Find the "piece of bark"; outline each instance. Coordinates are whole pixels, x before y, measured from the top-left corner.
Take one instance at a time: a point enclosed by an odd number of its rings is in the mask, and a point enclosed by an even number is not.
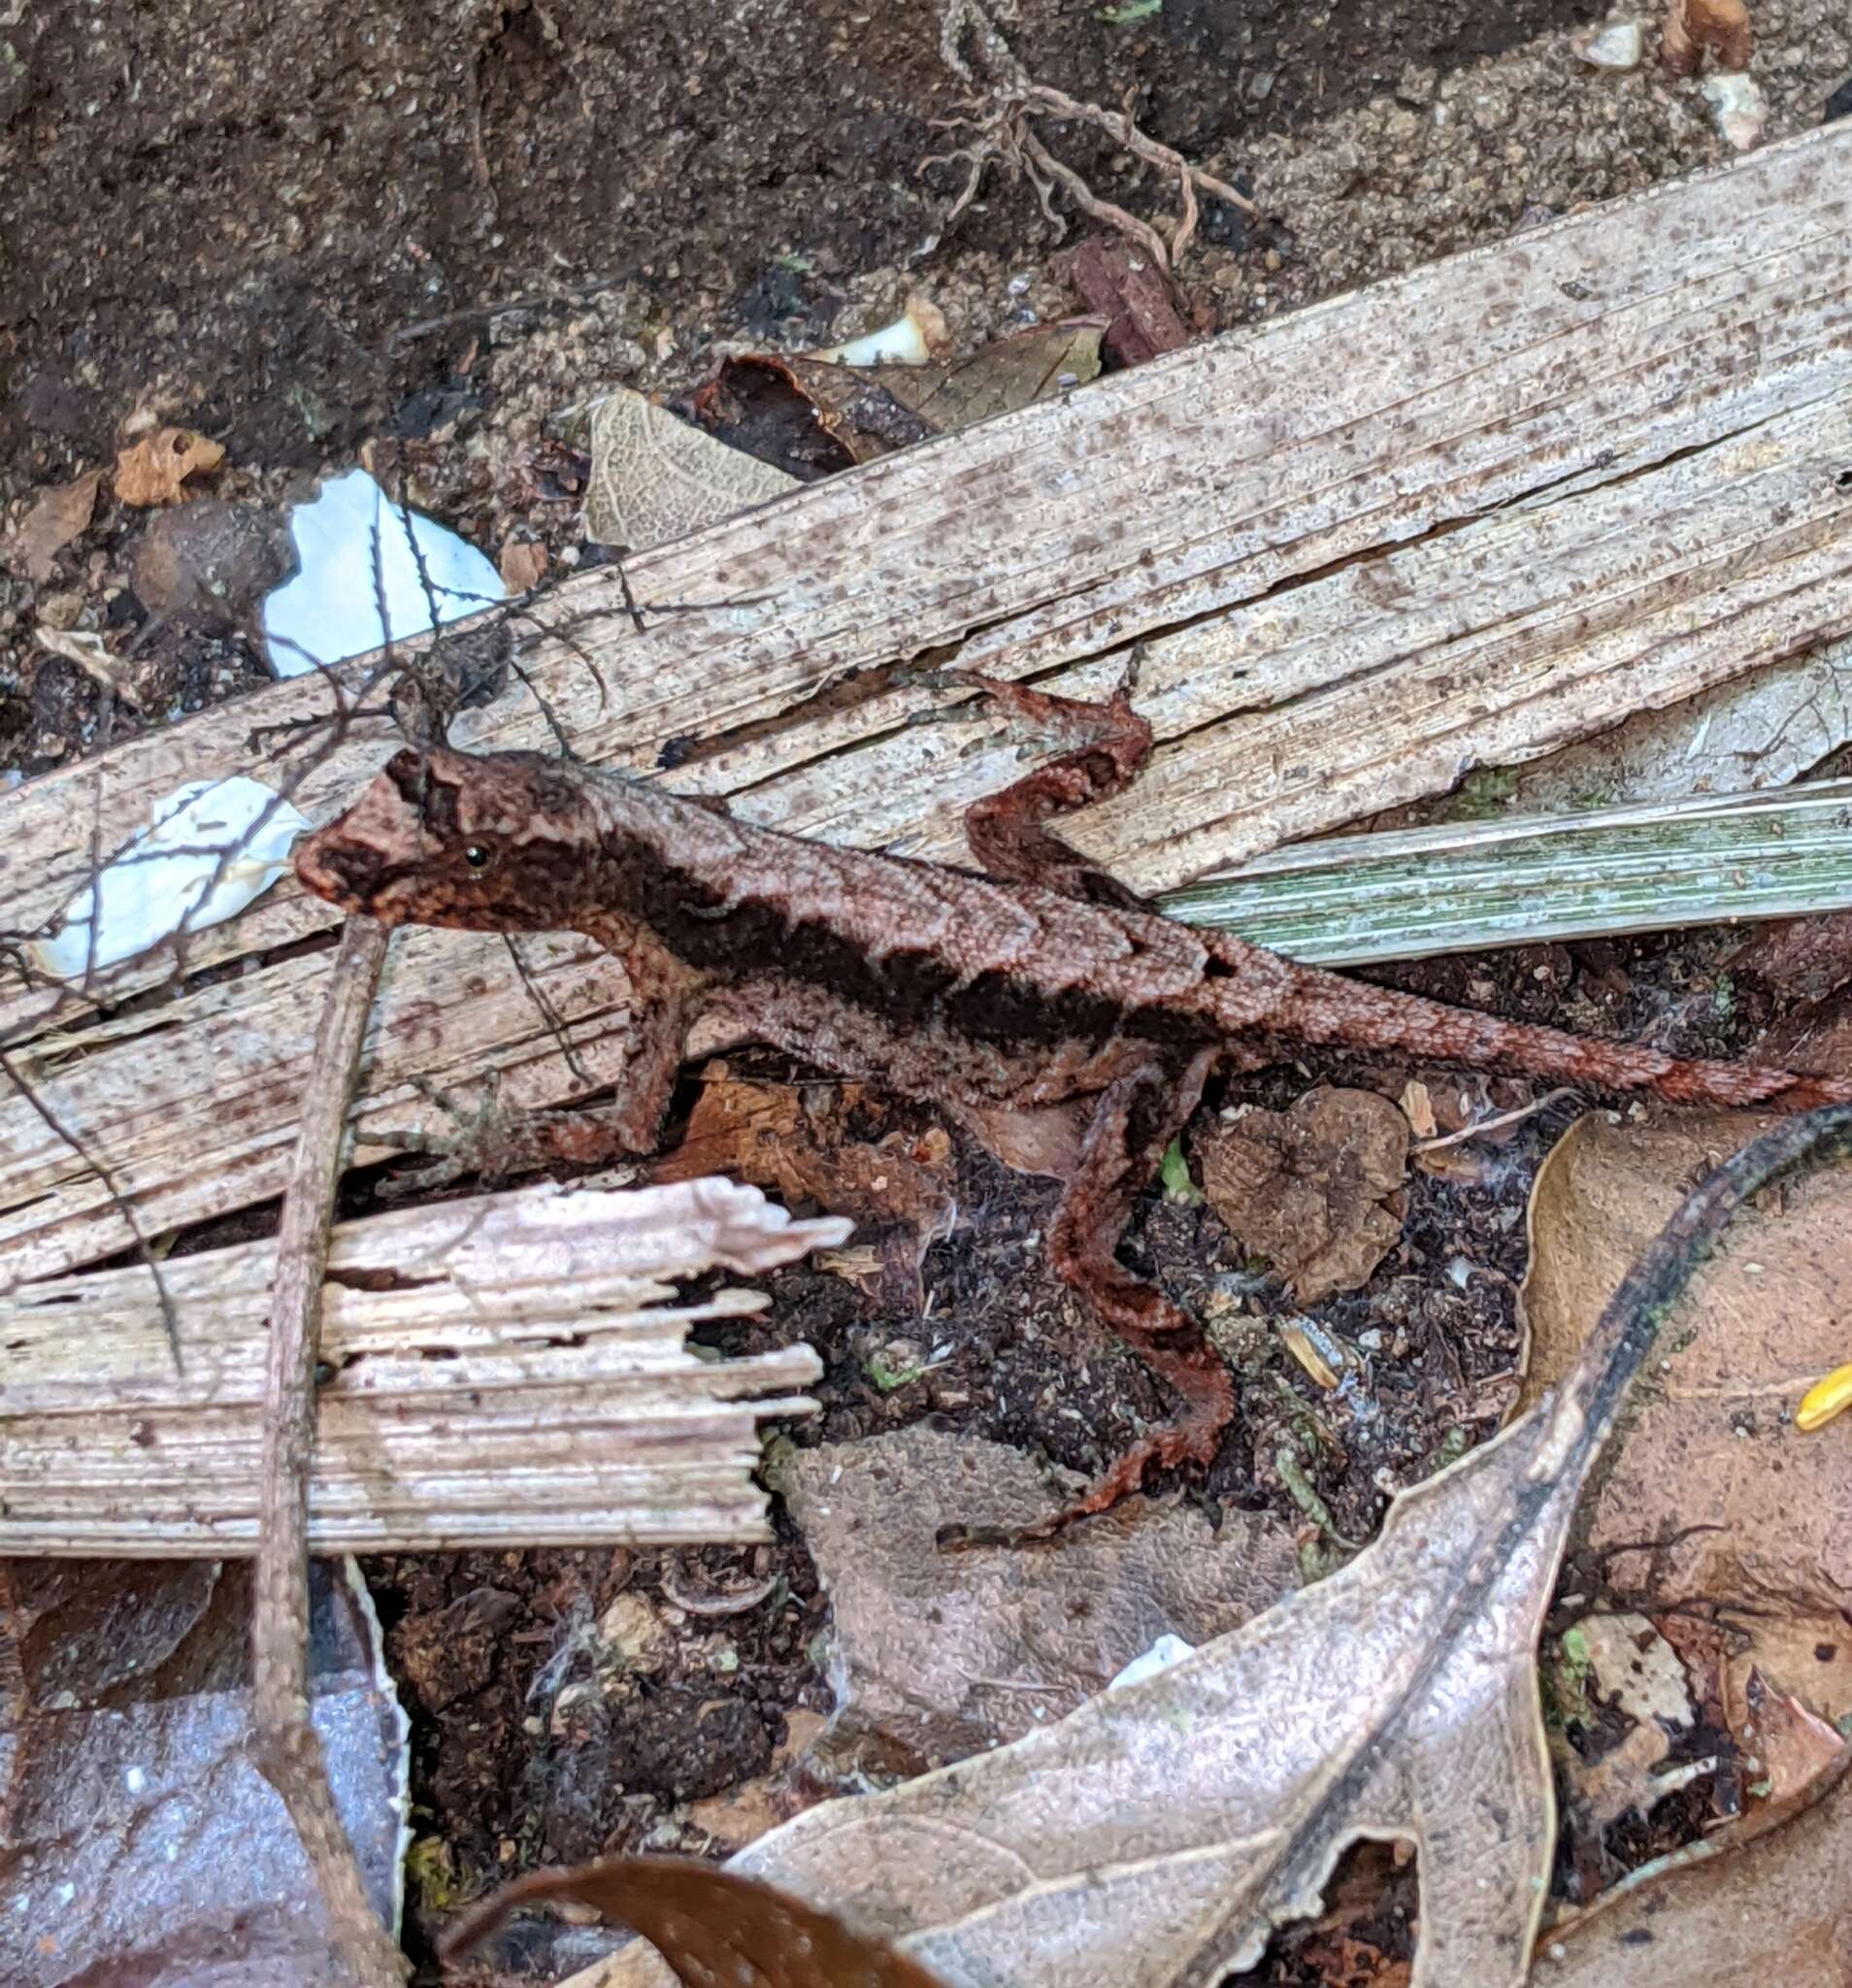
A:
[[[1104,348],[1117,367],[1131,367],[1189,344],[1189,335],[1163,272],[1141,253],[1122,243],[1093,237],[1075,249],[1069,263],[1070,279],[1087,309],[1108,318]]]

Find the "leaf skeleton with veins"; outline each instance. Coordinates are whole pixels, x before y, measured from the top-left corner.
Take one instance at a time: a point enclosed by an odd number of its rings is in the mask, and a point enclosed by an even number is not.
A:
[[[1089,1102],[1077,1162],[1046,1235],[1053,1269],[1176,1393],[1179,1411],[1118,1456],[1073,1509],[1100,1511],[1139,1485],[1148,1467],[1211,1459],[1234,1408],[1231,1378],[1188,1312],[1119,1264],[1114,1251],[1134,1203],[1216,1071],[1253,1071],[1309,1044],[1385,1050],[1690,1103],[1799,1110],[1852,1099],[1852,1079],[1810,1077],[1746,1063],[1693,1061],[1493,1017],[1311,969],[1236,938],[1169,921],[1046,829],[1046,820],[1122,791],[1149,753],[1152,734],[1122,691],[1101,706],[965,674],[959,679],[1066,741],[1063,756],[967,811],[967,840],[986,874],[811,842],[732,819],[720,804],[675,795],[634,778],[523,753],[475,756],[441,748],[400,751],[349,811],[300,845],[296,869],[305,885],[344,910],[381,920],[506,932],[576,929],[620,956],[633,987],[632,1039],[617,1100],[600,1119],[604,1151],[652,1152],[691,1024],[707,1013],[834,1075],[861,1077],[953,1111],[982,1137],[982,1112]],[[584,1116],[559,1119],[562,1150],[586,1155]]]

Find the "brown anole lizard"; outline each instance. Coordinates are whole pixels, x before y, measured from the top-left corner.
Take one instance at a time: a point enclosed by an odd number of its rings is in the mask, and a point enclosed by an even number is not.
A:
[[[706,1013],[836,1075],[871,1077],[904,1096],[979,1112],[1086,1100],[1090,1110],[1077,1162],[1045,1238],[1056,1273],[1176,1391],[1180,1412],[1125,1452],[1087,1491],[1075,1509],[1101,1510],[1137,1485],[1149,1466],[1210,1459],[1233,1409],[1232,1380],[1187,1311],[1117,1263],[1115,1248],[1134,1203],[1216,1071],[1256,1069],[1308,1044],[1408,1051],[1425,1058],[1695,1103],[1799,1110],[1852,1099],[1852,1079],[1807,1077],[1747,1063],[1701,1062],[1507,1021],[1307,968],[1233,937],[1168,921],[1046,829],[1047,819],[1121,791],[1151,749],[1151,733],[1122,691],[1105,706],[968,677],[1012,712],[1066,737],[1064,755],[967,812],[968,842],[986,874],[828,845],[736,821],[720,807],[612,773],[522,753],[477,757],[445,749],[400,751],[349,811],[301,845],[296,867],[304,884],[338,906],[383,920],[509,932],[577,929],[622,957],[634,991],[626,1077],[605,1121],[612,1150],[653,1151],[690,1024]]]

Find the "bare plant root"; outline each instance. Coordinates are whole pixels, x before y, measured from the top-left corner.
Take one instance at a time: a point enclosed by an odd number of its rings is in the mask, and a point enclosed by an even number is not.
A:
[[[969,142],[922,160],[921,166],[968,162],[970,177],[945,215],[948,225],[973,202],[986,170],[994,164],[1032,184],[1043,214],[1062,236],[1068,223],[1052,203],[1057,186],[1084,214],[1136,243],[1167,277],[1185,252],[1199,225],[1199,192],[1207,194],[1252,215],[1259,213],[1252,200],[1140,129],[1128,109],[1113,112],[1031,80],[980,0],[945,0],[941,17],[941,52],[947,65],[968,82],[977,83],[979,71],[992,80],[968,115],[946,121],[946,128],[972,133]],[[1077,171],[1054,154],[1037,124],[1041,118],[1090,123],[1106,131],[1121,147],[1176,181],[1180,210],[1168,234],[1097,193]],[[977,54],[977,71],[964,53],[968,39]],[[1013,18],[1013,0],[1000,10]]]

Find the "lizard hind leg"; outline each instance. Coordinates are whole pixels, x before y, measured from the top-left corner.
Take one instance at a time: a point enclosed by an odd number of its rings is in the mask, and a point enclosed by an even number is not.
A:
[[[1222,1050],[1202,1050],[1180,1069],[1174,1062],[1141,1066],[1101,1092],[1081,1144],[1079,1160],[1050,1226],[1047,1244],[1051,1265],[1100,1321],[1111,1329],[1179,1399],[1174,1418],[1148,1431],[1112,1462],[1069,1507],[1036,1527],[1007,1535],[968,1528],[942,1536],[942,1544],[1014,1543],[1049,1538],[1078,1516],[1104,1511],[1139,1488],[1148,1469],[1212,1460],[1235,1407],[1232,1378],[1192,1316],[1154,1286],[1120,1266],[1114,1253],[1134,1201],[1158,1169],[1168,1144],[1187,1121]]]
[[[1055,760],[967,808],[966,838],[980,866],[990,875],[1005,880],[1032,883],[1085,902],[1143,910],[1144,901],[1044,826],[1048,819],[1109,799],[1129,786],[1152,751],[1153,736],[1149,724],[1133,711],[1129,698],[1137,674],[1137,651],[1124,683],[1105,704],[1061,697],[973,672],[948,671],[947,680],[975,685],[1005,711],[1066,742],[1070,747]]]

